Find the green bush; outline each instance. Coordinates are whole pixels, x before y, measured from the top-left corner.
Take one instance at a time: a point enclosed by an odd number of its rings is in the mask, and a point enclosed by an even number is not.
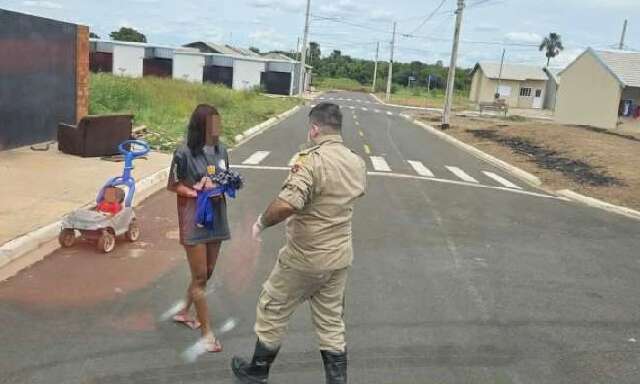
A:
[[[166,79],[151,77],[135,79],[104,74],[92,74],[90,84],[90,114],[129,113],[134,115],[135,125],[146,125],[151,134],[148,138],[149,142],[157,148],[172,150],[184,135],[188,120],[193,110],[198,104],[205,103],[213,105],[218,109],[222,117],[224,133],[223,142],[232,143],[235,136],[248,128],[301,103],[301,99],[284,97],[266,97],[257,90],[242,92],[231,90],[221,85],[195,84],[180,80]]]
[[[314,81],[314,85],[319,89],[324,90],[336,89],[349,91],[360,92],[370,92],[370,86],[363,85],[355,80],[351,79],[343,78],[319,78]]]

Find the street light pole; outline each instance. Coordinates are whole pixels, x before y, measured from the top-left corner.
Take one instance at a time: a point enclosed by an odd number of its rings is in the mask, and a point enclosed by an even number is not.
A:
[[[455,74],[457,62],[458,50],[461,28],[464,5],[464,0],[457,0],[456,21],[451,58],[448,74],[448,78],[445,98],[445,102],[443,110],[442,129],[448,129],[450,124],[449,122],[454,92],[455,78]]]
[[[380,43],[378,42],[377,41],[375,60],[374,66],[373,81],[371,91],[373,93],[375,93],[376,89],[377,73],[378,62],[379,56],[379,47]]]
[[[386,97],[386,101],[390,100],[391,89],[393,69],[394,51],[396,31],[397,22],[394,22],[393,27],[393,32],[391,44],[390,58],[388,76],[387,82]]]
[[[300,73],[299,71],[299,95],[303,96],[305,89],[306,57],[306,53],[308,41],[309,26],[310,14],[310,6],[311,0],[307,0],[304,33],[303,40],[303,44],[301,48]]]

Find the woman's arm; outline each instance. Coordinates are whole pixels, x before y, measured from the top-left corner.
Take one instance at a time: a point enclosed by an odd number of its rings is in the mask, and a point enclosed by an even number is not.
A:
[[[168,185],[167,189],[172,192],[176,193],[179,196],[191,198],[196,198],[197,196],[197,190],[189,187],[180,182],[172,184]]]

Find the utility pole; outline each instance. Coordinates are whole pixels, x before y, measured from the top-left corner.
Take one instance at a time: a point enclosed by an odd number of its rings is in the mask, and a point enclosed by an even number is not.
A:
[[[301,59],[300,56],[300,37],[297,38],[296,51],[296,57],[299,61]]]
[[[451,60],[448,73],[448,78],[443,112],[442,129],[449,129],[449,121],[451,110],[454,92],[455,78],[455,74],[457,62],[458,49],[460,36],[464,5],[464,0],[458,0],[457,3],[456,18],[456,22],[452,49]]]
[[[387,82],[386,97],[386,101],[390,100],[391,89],[392,79],[393,68],[394,52],[396,29],[397,24],[398,23],[394,22],[393,27],[393,32],[391,44],[390,57],[388,76]]]
[[[507,50],[503,48],[502,56],[501,61],[499,73],[497,89],[496,88],[495,98],[496,100],[499,99],[500,95],[500,91],[502,75],[503,71],[504,60],[506,51]]]
[[[623,28],[620,42],[619,47],[620,50],[623,50],[626,36],[628,21],[626,18],[623,25]]]
[[[303,39],[303,44],[301,48],[300,72],[299,75],[299,95],[302,96],[305,90],[306,56],[306,49],[308,42],[309,25],[311,0],[307,0],[306,12],[304,32]]]
[[[379,47],[380,43],[378,42],[377,41],[375,60],[374,66],[373,81],[371,91],[373,93],[375,93],[376,89],[377,73],[378,62],[379,56]]]

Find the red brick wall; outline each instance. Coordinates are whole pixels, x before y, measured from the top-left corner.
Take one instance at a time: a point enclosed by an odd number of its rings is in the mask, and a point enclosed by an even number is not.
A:
[[[76,53],[76,122],[79,122],[82,117],[86,116],[89,112],[89,78],[90,74],[89,61],[89,53],[90,49],[89,44],[89,28],[85,26],[77,26]]]

